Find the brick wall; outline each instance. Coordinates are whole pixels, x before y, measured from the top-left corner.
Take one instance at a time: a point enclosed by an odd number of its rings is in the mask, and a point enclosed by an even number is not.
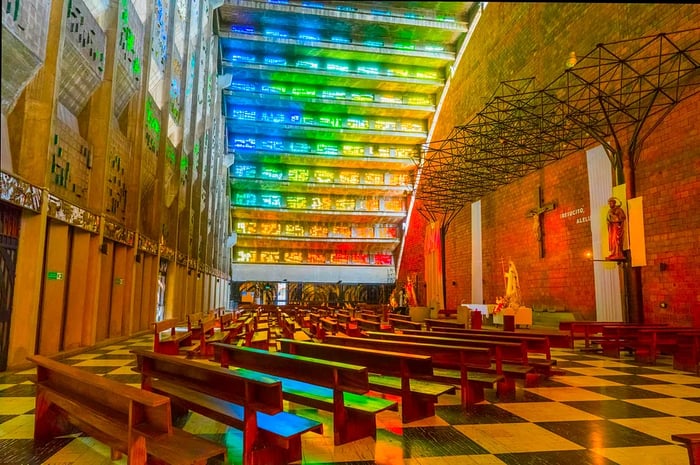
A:
[[[644,321],[677,324],[692,322],[694,326],[700,326],[700,94],[691,100],[682,102],[663,122],[646,141],[637,168],[637,194],[644,197],[644,224],[648,265],[642,271]],[[661,271],[662,263],[666,265],[666,271]],[[666,303],[666,308],[661,307],[662,303]]]
[[[687,29],[700,24],[700,6],[688,4],[663,5],[611,4],[490,3],[485,11],[453,81],[436,128],[435,140],[444,139],[456,125],[468,123],[496,90],[501,81],[535,77],[533,90],[543,88],[563,71],[566,58],[571,50],[580,57],[593,50],[596,44]],[[524,300],[529,306],[566,309],[578,312],[591,319],[596,318],[592,263],[585,258],[585,253],[591,251],[590,211],[585,153],[577,153],[482,198],[483,272],[484,301],[491,302],[504,293],[503,269],[511,258],[518,268]],[[641,268],[642,302],[645,321],[700,325],[700,236],[700,96],[682,101],[644,143],[636,174],[636,196],[644,196],[644,221],[648,265]],[[471,301],[471,212],[468,204],[450,225],[446,239],[446,259],[447,307],[453,308],[463,301]],[[423,220],[414,212],[407,238],[401,270],[422,268]],[[556,209],[543,215],[545,257],[540,258],[532,220],[526,213],[537,204],[537,186],[543,186],[544,202],[556,201]],[[583,213],[562,217],[562,213],[583,208]],[[667,265],[666,271],[660,271],[660,262]]]

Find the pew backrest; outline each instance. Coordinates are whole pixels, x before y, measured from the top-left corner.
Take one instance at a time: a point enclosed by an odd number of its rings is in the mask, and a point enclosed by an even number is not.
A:
[[[523,364],[521,365],[528,365],[528,358],[527,343],[523,341],[519,342],[510,342],[475,339],[466,339],[426,336],[416,336],[408,334],[403,334],[379,332],[367,332],[367,337],[372,338],[399,341],[440,345],[450,345],[462,347],[475,347],[488,348],[492,350],[495,357],[501,359],[496,362]]]
[[[262,375],[241,375],[221,367],[155,353],[140,349],[133,349],[132,353],[136,356],[137,362],[136,370],[142,374],[145,389],[149,388],[148,383],[155,379],[171,381],[188,388],[197,391],[268,414],[274,414],[283,411],[283,403],[280,383]]]
[[[514,342],[518,343],[525,342],[528,352],[541,354],[545,355],[547,360],[551,360],[551,348],[548,336],[533,336],[516,333],[505,333],[501,331],[475,330],[463,330],[443,331],[440,327],[439,330],[428,331],[412,330],[405,330],[401,332],[408,335],[432,337],[463,339]]]
[[[276,352],[269,352],[264,350],[221,343],[212,343],[223,367],[237,367],[252,370],[259,370],[272,375],[304,382],[337,390],[359,394],[364,394],[369,390],[368,371],[366,367],[357,365],[331,361]]]
[[[416,378],[424,377],[429,379],[433,374],[432,361],[431,356],[378,350],[370,350],[358,347],[353,347],[322,343],[316,343],[282,338],[278,340],[282,352],[309,357],[365,366],[372,372],[394,376],[408,376]]]
[[[353,338],[338,336],[328,336],[325,343],[329,344],[363,348],[380,351],[397,352],[430,356],[434,367],[451,368],[462,368],[489,371],[492,365],[492,351],[488,348],[451,346],[427,343],[417,343],[408,341],[367,338]]]
[[[205,463],[209,458],[223,455],[226,451],[225,447],[195,436],[172,426],[170,398],[133,387],[39,355],[28,357],[37,367],[37,386],[34,437],[35,441],[44,441],[72,432],[65,426],[70,423],[111,448],[111,458],[118,459],[122,453],[127,454],[127,462],[131,465],[145,465],[152,460],[158,463]]]

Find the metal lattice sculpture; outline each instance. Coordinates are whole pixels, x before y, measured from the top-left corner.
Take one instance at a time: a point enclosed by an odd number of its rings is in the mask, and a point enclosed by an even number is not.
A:
[[[623,156],[627,156],[632,166],[638,164],[643,142],[680,101],[700,91],[700,28],[599,45],[544,89],[531,91],[533,78],[502,82],[484,108],[466,125],[455,127],[447,139],[431,143],[422,153],[420,163],[420,182],[415,195],[422,206],[419,210],[425,216],[455,216],[463,206],[502,186],[595,143],[603,145],[620,180]],[[627,136],[625,147],[621,139],[623,134]]]

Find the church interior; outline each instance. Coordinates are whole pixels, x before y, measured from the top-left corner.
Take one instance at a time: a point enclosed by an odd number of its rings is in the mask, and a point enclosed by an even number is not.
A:
[[[700,82],[700,8],[696,4],[251,0],[23,0],[7,3],[3,12],[0,198],[0,464],[152,464],[555,465],[700,465]]]

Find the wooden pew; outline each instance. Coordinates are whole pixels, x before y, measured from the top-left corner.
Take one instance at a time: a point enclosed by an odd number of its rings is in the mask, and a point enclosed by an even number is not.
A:
[[[227,313],[219,319],[219,324],[222,330],[223,331],[229,333],[229,342],[235,340],[240,339],[248,329],[252,331],[253,325],[254,317],[250,316],[245,316],[241,313]]]
[[[589,348],[591,345],[591,339],[593,336],[602,334],[602,327],[607,325],[624,324],[620,322],[608,322],[586,321],[568,321],[568,322],[559,322],[559,329],[565,331],[569,331],[571,336],[572,343],[571,348],[574,348],[575,341],[583,339],[585,348]]]
[[[354,317],[348,313],[344,311],[336,312],[336,319],[338,323],[338,330],[344,333],[348,336],[357,337],[361,336],[361,329],[355,321]]]
[[[466,323],[460,323],[455,320],[439,319],[425,319],[424,322],[428,331],[435,327],[440,327],[457,328],[466,329]]]
[[[461,389],[461,398],[462,404],[465,408],[484,400],[484,389],[504,382],[505,378],[502,374],[497,374],[492,365],[492,354],[490,349],[463,347],[367,338],[354,338],[330,336],[327,340],[327,344],[346,346],[356,348],[362,348],[377,351],[400,352],[430,356],[433,363],[433,380],[458,385]]]
[[[167,319],[162,321],[153,323],[154,333],[154,339],[153,350],[158,353],[173,355],[178,355],[182,346],[188,346],[192,345],[192,335],[190,331],[177,331],[178,320],[174,319]]]
[[[387,324],[384,324],[378,321],[368,320],[361,318],[355,318],[353,322],[354,322],[361,331],[380,331],[382,332],[387,331],[391,332],[393,330],[391,326]]]
[[[687,434],[672,434],[671,439],[675,441],[680,442],[687,448],[689,459],[689,465],[700,465],[700,433],[691,433]]]
[[[234,322],[234,312],[224,312],[218,313],[217,322],[217,327],[221,329],[225,329],[229,328]]]
[[[637,326],[639,324],[622,322],[602,321],[568,321],[568,322],[559,322],[559,329],[562,331],[569,331],[571,339],[571,348],[574,348],[575,341],[580,340],[584,340],[584,348],[589,349],[591,346],[591,339],[602,336],[603,332],[603,327],[608,326]],[[664,326],[668,326],[665,324],[658,324],[657,327]]]
[[[295,339],[307,341],[312,339],[303,331],[298,327],[294,318],[284,313],[283,312],[280,321],[280,325],[282,333],[282,337],[291,339]]]
[[[369,385],[371,390],[401,396],[402,423],[407,423],[435,415],[435,406],[440,395],[456,393],[454,386],[441,383],[432,382],[433,374],[432,360],[430,356],[371,350],[335,345],[296,341],[289,339],[280,339],[281,352],[309,357],[364,366],[369,370]]]
[[[283,394],[286,400],[328,411],[333,412],[334,443],[338,445],[369,436],[376,439],[376,415],[382,411],[390,409],[397,409],[397,402],[363,395],[370,391],[367,367],[276,352],[269,352],[257,349],[235,346],[228,344],[214,343],[222,366],[259,371],[282,381]]]
[[[678,333],[675,350],[673,352],[673,368],[677,370],[695,372],[693,373],[700,374],[700,332],[688,332],[679,334]]]
[[[551,348],[548,337],[544,335],[533,335],[529,333],[504,332],[499,330],[477,329],[465,329],[443,328],[438,327],[430,331],[423,331],[407,330],[402,332],[405,334],[442,337],[451,337],[467,339],[482,339],[510,341],[514,340],[518,341],[522,340],[527,342],[528,353],[534,353],[542,355],[548,360],[551,360]]]
[[[36,442],[44,442],[72,431],[65,428],[70,423],[112,449],[111,459],[117,460],[122,453],[126,454],[129,465],[142,465],[156,461],[173,464],[205,464],[208,459],[226,454],[226,447],[195,436],[172,426],[170,400],[166,397],[149,392],[61,363],[40,355],[27,357],[37,365],[37,381],[34,438]]]
[[[637,333],[637,338],[634,344],[635,360],[642,363],[655,364],[658,355],[662,353],[671,354],[677,352],[679,340],[681,336],[687,334],[691,335],[696,334],[700,334],[700,328],[684,327],[657,327],[651,328],[647,327],[639,329]]]
[[[397,319],[394,315],[390,316],[388,321],[392,328],[397,329],[422,330],[422,323],[410,321],[410,319],[406,320],[407,319]]]
[[[212,312],[207,313],[195,313],[187,315],[187,327],[189,332],[191,332],[194,339],[199,339],[202,329],[203,323],[216,320],[216,315]]]
[[[327,333],[328,334],[336,334],[339,329],[339,324],[336,319],[329,317],[325,316],[320,318],[315,322],[316,326],[316,331],[315,335],[318,340],[323,341]]]
[[[535,336],[528,333],[523,333],[483,330],[474,330],[470,329],[460,330],[453,329],[448,331],[426,331],[404,330],[402,334],[421,336],[480,340],[525,343],[528,354],[538,354],[544,356],[544,358],[533,358],[529,356],[527,363],[535,368],[536,371],[546,377],[550,377],[554,374],[563,374],[563,372],[552,370],[555,363],[551,357],[551,348],[548,336]]]
[[[639,330],[667,327],[667,325],[616,324],[614,325],[606,325],[602,327],[602,334],[591,339],[591,343],[599,345],[602,350],[603,355],[615,358],[619,358],[621,349],[633,353],[639,334]]]
[[[229,331],[219,329],[217,332],[217,326],[220,327],[220,321],[218,325],[216,320],[212,320],[210,319],[201,321],[199,343],[200,341],[198,353],[200,357],[212,357],[214,354],[211,344],[215,342],[222,342],[229,343],[234,335]]]
[[[183,409],[191,410],[242,431],[243,435],[243,464],[283,464],[301,459],[301,435],[307,431],[322,432],[322,423],[284,412],[281,384],[269,378],[251,373],[237,373],[220,367],[179,358],[166,356],[143,350],[134,349],[137,362],[136,370],[142,375],[142,388],[170,397],[173,403]]]
[[[251,336],[245,345],[247,347],[252,347],[268,351],[270,342],[270,330],[269,325],[268,327],[256,330],[252,332]],[[226,342],[225,340],[220,342]]]
[[[359,315],[359,318],[379,323],[382,321],[382,317],[380,314],[376,314],[373,312],[365,311],[361,311]]]
[[[398,313],[391,312],[387,314],[387,319],[401,320],[406,321],[412,321],[410,315],[406,315]]]
[[[533,387],[538,385],[541,376],[529,362],[526,342],[496,341],[485,339],[469,339],[447,338],[431,336],[416,336],[408,334],[373,332],[366,332],[368,337],[377,339],[394,340],[412,343],[420,343],[442,345],[451,345],[461,347],[483,347],[491,349],[494,363],[492,368],[496,374],[504,375],[505,379],[498,387],[499,393],[514,392],[516,378],[524,380],[527,387]]]

